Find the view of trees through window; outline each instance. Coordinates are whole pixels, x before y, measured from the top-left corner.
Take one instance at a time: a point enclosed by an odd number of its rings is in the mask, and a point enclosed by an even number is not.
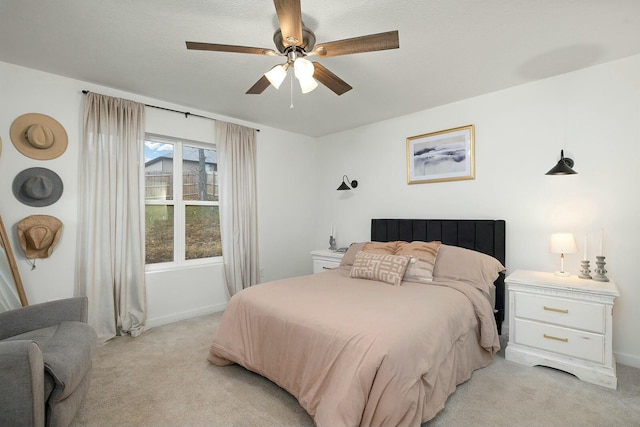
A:
[[[145,141],[145,202],[146,264],[173,262],[179,264],[188,260],[216,257],[222,255],[220,235],[218,196],[218,174],[217,153],[214,146],[187,142],[161,137],[148,136]]]

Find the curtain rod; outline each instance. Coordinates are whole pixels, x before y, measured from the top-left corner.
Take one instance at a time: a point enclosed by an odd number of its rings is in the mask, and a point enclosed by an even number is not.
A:
[[[212,120],[218,120],[213,118],[201,115],[183,111],[153,105],[147,104],[143,104],[147,107],[154,108],[167,111],[183,114],[184,114],[185,118],[189,116],[197,117]],[[82,93],[85,95],[91,92],[88,90],[82,90]],[[254,129],[258,132],[260,132],[260,129]]]

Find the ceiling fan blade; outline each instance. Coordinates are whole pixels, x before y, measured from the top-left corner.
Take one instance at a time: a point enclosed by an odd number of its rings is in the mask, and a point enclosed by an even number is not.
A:
[[[399,48],[399,35],[397,30],[381,33],[341,40],[318,44],[311,54],[327,57],[384,50]]]
[[[313,77],[331,90],[338,95],[341,95],[352,89],[352,87],[336,75],[321,64],[317,62],[313,62],[314,68],[314,72]]]
[[[268,86],[269,88],[270,83],[266,76],[263,75],[246,93],[247,94],[261,94]]]
[[[280,54],[271,49],[250,47],[230,45],[209,43],[193,42],[187,41],[186,44],[187,49],[194,50],[216,51],[223,52],[241,53],[274,56],[280,55]]]
[[[297,46],[303,43],[302,24],[302,17],[300,0],[274,0],[274,3],[280,26],[284,46]]]

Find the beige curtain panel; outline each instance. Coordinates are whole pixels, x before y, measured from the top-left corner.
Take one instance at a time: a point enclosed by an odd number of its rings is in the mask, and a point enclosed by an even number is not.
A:
[[[145,329],[146,311],[144,240],[144,203],[141,191],[142,181],[140,166],[142,161],[142,148],[145,132],[144,105],[132,101],[90,93],[86,97],[84,116],[84,132],[81,149],[78,239],[77,254],[76,291],[78,295],[87,296],[89,301],[89,324],[94,327],[102,343],[117,335],[127,333],[136,337]]]
[[[219,160],[220,194],[220,217],[222,248],[227,288],[231,296],[242,289],[257,284],[259,276],[257,220],[256,161],[256,130],[235,124],[216,121],[216,142]]]

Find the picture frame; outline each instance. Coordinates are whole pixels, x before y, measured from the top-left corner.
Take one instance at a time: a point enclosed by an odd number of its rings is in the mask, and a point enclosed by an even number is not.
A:
[[[410,137],[406,138],[407,162],[407,184],[416,184],[475,179],[474,130],[474,125],[469,125]]]

